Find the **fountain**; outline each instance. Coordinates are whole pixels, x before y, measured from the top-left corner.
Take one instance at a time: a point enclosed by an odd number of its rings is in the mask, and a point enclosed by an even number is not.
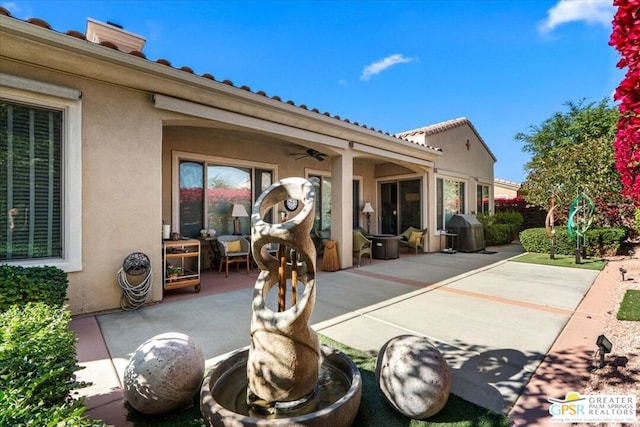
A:
[[[271,186],[257,200],[252,213],[252,248],[255,260],[260,270],[253,294],[250,347],[238,350],[214,366],[203,382],[201,390],[201,411],[208,426],[348,426],[353,423],[360,404],[362,385],[360,373],[352,360],[341,352],[320,344],[315,333],[308,324],[315,303],[316,287],[316,251],[310,236],[314,215],[315,194],[311,183],[303,178],[286,178]],[[302,203],[296,215],[284,222],[273,224],[266,222],[264,218],[274,207],[288,200],[296,200]],[[270,309],[266,302],[269,291],[277,286],[277,311]],[[275,256],[269,250],[272,244],[278,244],[278,251]],[[287,309],[287,296],[290,290],[290,305]],[[305,290],[297,291],[300,284]]]

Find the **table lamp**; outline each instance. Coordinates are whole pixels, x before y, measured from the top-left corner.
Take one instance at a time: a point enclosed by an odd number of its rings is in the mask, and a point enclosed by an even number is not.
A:
[[[362,211],[366,215],[367,223],[367,233],[370,233],[370,217],[374,210],[370,202],[366,202]]]
[[[240,204],[233,204],[231,215],[234,219],[234,230],[233,235],[241,235],[240,224],[240,217],[247,217],[249,216],[244,206]]]

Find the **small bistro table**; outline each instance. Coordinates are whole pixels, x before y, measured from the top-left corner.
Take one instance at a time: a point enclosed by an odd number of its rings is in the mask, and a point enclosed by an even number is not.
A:
[[[369,237],[372,241],[372,258],[377,259],[385,259],[383,260],[399,258],[399,246],[400,236],[392,235],[373,235]]]

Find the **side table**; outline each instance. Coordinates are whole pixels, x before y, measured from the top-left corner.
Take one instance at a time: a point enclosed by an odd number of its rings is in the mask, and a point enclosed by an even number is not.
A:
[[[377,259],[385,259],[383,260],[399,258],[399,245],[400,237],[395,235],[373,235],[369,237],[372,241],[372,258]]]
[[[445,230],[441,230],[440,235],[440,241],[441,253],[450,254],[455,254],[457,251],[457,242],[458,234],[449,232]],[[446,243],[443,245],[443,237]],[[449,239],[451,239],[451,245],[449,245]]]
[[[217,270],[221,259],[220,253],[217,244],[217,237],[213,236],[211,237],[199,237],[198,240],[200,240],[203,251],[204,253],[204,249],[207,248],[207,252],[209,256],[210,268],[213,270]],[[204,263],[202,263],[203,267],[204,269]]]

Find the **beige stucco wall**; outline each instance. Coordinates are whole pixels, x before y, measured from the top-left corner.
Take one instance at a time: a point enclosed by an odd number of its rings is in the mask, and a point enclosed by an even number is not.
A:
[[[152,106],[148,94],[75,76],[54,73],[8,61],[3,61],[2,72],[80,90],[82,94],[82,266],[81,271],[69,272],[68,303],[73,315],[120,308],[121,291],[115,278],[125,257],[132,252],[143,252],[151,259],[152,267],[161,272],[160,218],[161,194],[161,150],[162,124]],[[161,300],[161,274],[155,272],[151,300]]]
[[[444,174],[452,172],[476,178],[489,184],[493,184],[493,170],[494,160],[470,127],[463,125],[428,137],[427,140],[430,145],[442,148],[445,154],[434,162],[439,174]],[[469,142],[469,149],[467,149],[466,143],[467,139]]]
[[[519,187],[516,188],[514,185],[502,184],[498,182],[494,182],[494,198],[500,198],[511,199],[517,197],[518,193]]]
[[[490,153],[479,139],[471,127],[464,125],[427,137],[428,144],[442,148],[445,154],[435,161],[436,174],[433,178],[449,178],[466,180],[467,184],[466,188],[465,213],[476,213],[476,188],[477,184],[489,185],[489,191],[493,191],[493,183],[494,179],[493,172],[495,162]],[[490,205],[491,207],[493,198],[490,194]],[[433,227],[435,231],[435,215]],[[469,147],[466,146],[469,140]]]

